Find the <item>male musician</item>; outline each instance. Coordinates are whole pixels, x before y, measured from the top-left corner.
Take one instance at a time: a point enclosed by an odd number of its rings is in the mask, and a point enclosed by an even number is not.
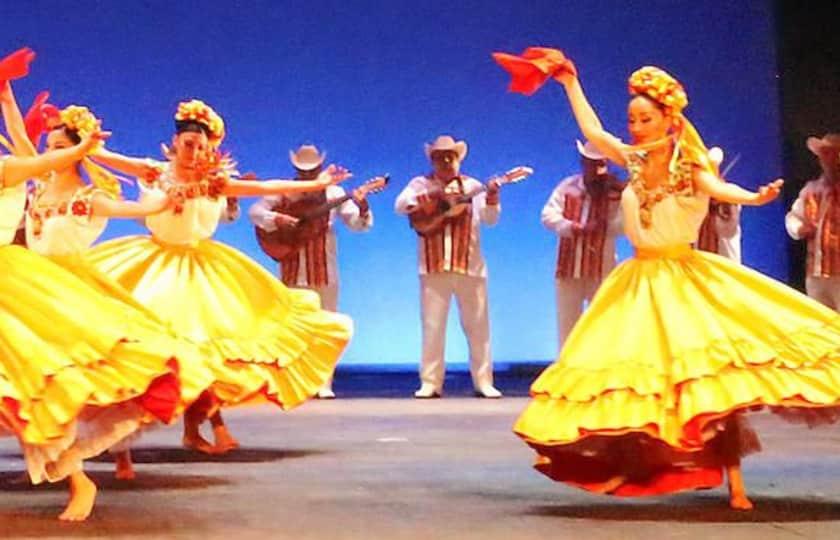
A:
[[[397,198],[395,208],[397,213],[409,216],[418,235],[418,252],[421,295],[422,338],[423,342],[420,370],[421,387],[414,394],[416,398],[436,398],[442,395],[445,371],[444,348],[448,313],[452,296],[457,300],[461,322],[468,342],[472,380],[477,397],[499,398],[502,394],[494,387],[490,343],[486,281],[486,266],[480,250],[479,232],[481,224],[493,225],[499,220],[500,208],[498,183],[492,181],[486,186],[486,190],[473,197],[468,203],[457,208],[436,227],[425,229],[421,226],[425,220],[438,218],[447,198],[453,195],[474,193],[484,188],[475,178],[460,174],[460,165],[468,153],[465,141],[455,141],[451,136],[441,135],[433,143],[425,145],[426,155],[432,164],[433,173],[413,178]]]
[[[821,176],[817,179],[807,182],[786,216],[785,222],[787,231],[794,240],[807,240],[806,279],[806,288],[808,295],[833,309],[840,311],[840,133],[830,133],[821,138],[809,137],[806,143],[809,150],[817,156],[822,170]]]
[[[351,198],[328,212],[322,221],[324,225],[299,249],[279,260],[279,271],[282,281],[288,286],[313,290],[319,295],[324,309],[336,311],[338,302],[338,280],[336,236],[333,227],[337,215],[350,230],[360,232],[368,231],[373,224],[373,216],[363,190],[355,190]],[[337,185],[332,185],[324,192],[263,197],[249,209],[249,216],[254,225],[270,233],[282,228],[293,229],[300,220],[291,212],[295,208],[325,206],[346,196],[344,189]],[[313,180],[320,174],[326,154],[320,152],[315,145],[302,145],[295,151],[289,151],[290,160],[296,171],[296,180]],[[331,378],[317,393],[320,399],[335,399]]]
[[[541,221],[544,226],[558,235],[558,254],[555,272],[558,336],[560,348],[583,311],[585,302],[590,302],[602,279],[616,264],[615,238],[621,231],[620,197],[622,186],[616,178],[608,173],[606,158],[590,143],[583,144],[577,140],[577,148],[581,158],[581,173],[564,178],[554,190],[541,213]]]

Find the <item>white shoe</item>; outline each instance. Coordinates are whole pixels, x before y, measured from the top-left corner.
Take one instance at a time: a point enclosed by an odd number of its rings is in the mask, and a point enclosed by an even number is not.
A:
[[[317,394],[317,399],[329,400],[337,398],[334,392],[331,388],[320,388]]]
[[[492,385],[485,385],[475,391],[476,397],[491,399],[497,399],[502,397],[504,395]]]
[[[422,383],[420,388],[414,393],[414,397],[418,399],[427,399],[440,398],[442,394],[442,391],[435,388],[432,384],[426,383]]]

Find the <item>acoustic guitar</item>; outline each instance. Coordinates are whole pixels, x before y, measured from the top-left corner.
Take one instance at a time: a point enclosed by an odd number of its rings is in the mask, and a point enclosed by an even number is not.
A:
[[[296,224],[285,227],[279,227],[273,231],[267,231],[259,227],[255,227],[256,238],[261,249],[275,261],[279,261],[295,253],[301,249],[311,240],[326,232],[329,226],[329,216],[330,212],[352,198],[360,199],[370,194],[382,192],[391,178],[387,175],[374,177],[355,189],[350,193],[331,201],[326,201],[325,192],[318,192],[315,197],[304,197],[299,200],[287,205],[279,204],[271,208],[272,211],[292,216],[298,219]]]
[[[427,193],[432,199],[436,199],[436,204],[431,212],[425,210],[421,208],[409,214],[410,224],[417,234],[423,236],[436,233],[445,226],[446,221],[463,213],[471,204],[473,198],[487,190],[490,183],[495,182],[500,186],[506,184],[517,183],[523,180],[533,173],[533,169],[528,167],[520,166],[514,168],[499,176],[491,178],[488,182],[468,193],[463,193],[460,188],[460,184],[455,178],[442,188],[433,190]]]

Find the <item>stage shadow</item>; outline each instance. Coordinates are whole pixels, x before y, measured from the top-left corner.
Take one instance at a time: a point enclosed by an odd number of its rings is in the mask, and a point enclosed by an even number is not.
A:
[[[756,509],[746,512],[729,509],[725,494],[718,496],[687,497],[654,503],[629,503],[625,502],[590,504],[558,505],[542,505],[533,507],[525,514],[538,516],[571,519],[582,519],[637,522],[642,521],[693,523],[736,523],[805,522],[840,521],[840,501],[798,498],[751,497]]]
[[[198,514],[192,513],[181,508],[177,513],[169,512],[157,512],[144,507],[143,512],[132,506],[112,506],[101,499],[86,522],[72,523],[61,522],[57,518],[62,509],[60,506],[47,505],[35,507],[29,506],[19,509],[0,508],[0,521],[2,525],[4,538],[117,538],[125,536],[147,536],[157,538],[176,538],[179,531],[187,530],[199,536],[208,531],[208,527]]]
[[[135,464],[188,463],[260,463],[302,458],[324,454],[327,451],[312,449],[294,450],[271,448],[239,448],[222,455],[211,455],[179,447],[140,447],[132,449],[132,459]],[[104,453],[99,456],[87,460],[93,462],[113,462],[113,458],[109,453]],[[1,453],[0,458],[10,459],[21,458],[21,454],[13,453]]]
[[[163,474],[145,470],[138,470],[135,480],[125,481],[116,480],[112,471],[86,471],[100,489],[110,491],[175,490],[187,490],[204,489],[219,486],[229,485],[234,483],[224,478],[204,475],[184,474]],[[59,491],[66,491],[67,487],[66,482],[46,483],[36,486],[30,484],[24,471],[0,472],[0,491],[11,492],[42,491],[46,490]]]
[[[325,451],[309,449],[301,450],[294,450],[271,448],[240,448],[221,455],[211,455],[179,447],[140,447],[131,450],[133,462],[137,464],[187,463],[261,463],[303,458],[326,453]],[[90,460],[94,462],[113,462],[113,457],[106,453]]]

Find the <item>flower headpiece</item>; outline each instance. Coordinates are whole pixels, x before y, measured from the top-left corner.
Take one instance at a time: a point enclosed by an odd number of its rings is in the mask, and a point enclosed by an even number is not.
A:
[[[673,77],[662,69],[652,66],[644,66],[633,73],[630,77],[628,84],[630,93],[636,95],[644,95],[652,99],[664,107],[669,114],[678,115],[688,104],[688,98],[682,85]]]
[[[717,165],[708,158],[709,152],[695,127],[682,113],[688,104],[687,95],[681,83],[667,72],[655,66],[645,66],[632,73],[628,82],[628,88],[631,95],[643,95],[653,100],[662,106],[667,114],[673,117],[676,141],[674,154],[670,168],[674,170],[678,159],[694,164],[719,177]]]
[[[59,112],[59,122],[67,128],[77,133],[80,137],[84,137],[99,131],[101,122],[96,117],[87,107],[75,105],[70,105]]]
[[[85,106],[71,105],[59,111],[58,118],[52,120],[52,128],[62,126],[74,132],[83,138],[97,132],[101,129],[101,121]],[[86,157],[82,159],[81,165],[88,175],[92,184],[113,197],[119,197],[121,193],[121,184],[112,173],[100,165],[96,164],[90,158]],[[103,147],[104,143],[100,142],[90,151],[94,152]]]
[[[195,99],[188,101],[179,103],[175,116],[175,121],[191,121],[196,122],[206,127],[209,132],[208,138],[211,145],[215,147],[219,146],[224,138],[225,134],[225,128],[223,119],[208,105],[200,100]]]

